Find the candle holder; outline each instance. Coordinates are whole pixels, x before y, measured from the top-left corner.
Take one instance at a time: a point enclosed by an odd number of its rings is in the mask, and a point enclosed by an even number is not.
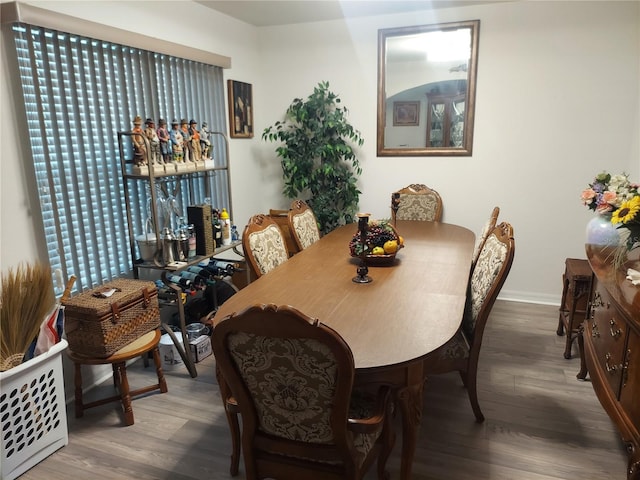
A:
[[[360,261],[356,271],[357,275],[351,279],[355,283],[368,283],[372,282],[372,278],[368,276],[368,268],[366,262],[367,247],[366,236],[368,228],[369,216],[371,214],[363,213],[357,214],[358,220],[358,230],[360,234],[361,252],[359,256]]]
[[[395,192],[393,193],[392,194],[391,203],[391,207],[393,214],[392,219],[393,223],[393,227],[396,227],[396,218],[400,203],[400,193],[396,192]]]

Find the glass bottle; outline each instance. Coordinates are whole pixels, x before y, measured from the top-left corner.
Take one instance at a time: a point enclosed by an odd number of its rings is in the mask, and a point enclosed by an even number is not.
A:
[[[219,215],[218,210],[213,209],[212,213],[212,217],[213,231],[216,247],[222,246],[222,227],[219,219]]]
[[[229,215],[226,209],[227,208],[223,208],[221,213],[220,218],[222,225],[222,245],[230,245],[232,240],[231,239],[231,223]]]

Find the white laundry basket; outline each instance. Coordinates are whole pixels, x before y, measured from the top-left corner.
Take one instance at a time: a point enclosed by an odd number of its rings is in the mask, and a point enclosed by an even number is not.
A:
[[[62,364],[62,353],[68,345],[65,339],[51,347],[49,351],[5,372],[0,372],[0,414],[2,435],[1,480],[13,480],[60,448],[68,444],[68,432]]]

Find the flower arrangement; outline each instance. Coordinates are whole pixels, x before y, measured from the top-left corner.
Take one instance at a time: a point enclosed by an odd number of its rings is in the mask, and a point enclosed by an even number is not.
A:
[[[630,182],[627,174],[612,175],[604,171],[595,177],[593,182],[581,193],[581,199],[584,205],[599,214],[611,214],[611,223],[617,228],[621,230],[621,240],[628,251],[640,246],[640,183]]]
[[[639,196],[640,184],[630,182],[627,174],[612,175],[604,171],[595,177],[593,183],[589,184],[589,187],[582,192],[581,197],[583,204],[592,210],[598,213],[608,213],[621,208],[623,203]]]

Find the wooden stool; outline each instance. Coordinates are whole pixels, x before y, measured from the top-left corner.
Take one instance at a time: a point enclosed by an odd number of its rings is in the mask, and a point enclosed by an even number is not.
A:
[[[557,335],[560,336],[566,332],[566,342],[564,356],[567,360],[571,358],[571,349],[572,343],[578,335],[580,326],[585,318],[587,308],[588,296],[590,291],[592,275],[592,271],[587,260],[567,258],[565,262],[565,272],[563,275],[563,290],[560,308]]]
[[[158,346],[161,336],[161,330],[157,329],[144,335],[107,358],[97,358],[80,355],[68,350],[68,354],[75,366],[75,418],[83,417],[84,409],[95,407],[115,401],[121,401],[124,414],[125,425],[134,425],[134,418],[131,403],[131,397],[159,389],[162,394],[168,391],[166,382],[163,374]],[[82,397],[82,381],[81,364],[93,365],[104,364],[112,364],[114,385],[120,394],[85,404]],[[135,390],[130,390],[126,372],[126,361],[152,351],[159,383]]]

